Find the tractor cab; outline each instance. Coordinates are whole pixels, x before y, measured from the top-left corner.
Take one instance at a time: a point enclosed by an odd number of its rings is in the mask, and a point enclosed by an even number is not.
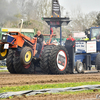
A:
[[[99,40],[100,38],[100,27],[92,27],[90,28],[85,30],[85,34],[87,35],[88,40]]]
[[[95,69],[98,69],[96,70],[100,69],[99,64],[99,60],[98,62],[99,57],[100,57],[98,52],[100,52],[100,40],[99,36],[100,32],[100,27],[91,27],[90,29],[86,29],[85,33],[87,36],[87,38],[83,40],[76,41],[75,44],[75,60],[74,58],[75,62],[74,60],[75,63],[73,64],[77,65],[78,62],[79,64],[79,60],[81,64],[82,63],[81,65],[83,65],[83,69],[81,66],[80,69],[89,70],[93,69],[92,68],[92,65],[95,65]],[[82,70],[81,71],[82,73]]]
[[[91,33],[90,38],[92,40],[96,40],[97,50],[97,52],[100,51],[100,27],[91,27],[90,30],[90,35]]]
[[[100,51],[100,27],[92,27],[88,29],[86,29],[85,33],[87,36],[88,37],[84,40],[87,41],[96,41],[97,48],[96,46],[97,51]]]
[[[100,40],[100,27],[91,27],[90,29],[90,33],[91,35],[90,36],[91,40],[94,38],[98,40]]]

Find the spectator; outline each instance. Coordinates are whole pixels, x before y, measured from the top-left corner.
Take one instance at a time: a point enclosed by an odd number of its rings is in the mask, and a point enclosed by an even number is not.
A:
[[[66,40],[65,45],[66,50],[67,49],[69,56],[69,64],[70,68],[69,66],[69,72],[72,73],[73,73],[73,69],[74,63],[73,62],[75,61],[73,61],[75,49],[75,40],[70,33],[69,36]]]
[[[67,40],[74,41],[76,40],[71,36],[73,35],[69,34],[69,38],[67,38]]]
[[[69,36],[66,40],[65,45],[66,48],[69,48],[69,45],[71,48],[71,46],[75,47],[75,40],[70,33]]]

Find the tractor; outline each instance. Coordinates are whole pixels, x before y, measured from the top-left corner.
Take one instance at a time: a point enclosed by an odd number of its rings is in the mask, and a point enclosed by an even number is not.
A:
[[[72,65],[76,67],[74,67],[78,73],[82,73],[88,70],[89,71],[91,72],[93,66],[91,65],[94,65],[94,68],[93,69],[97,70],[97,73],[100,69],[100,38],[98,38],[100,34],[100,27],[92,27],[88,29],[86,29],[85,33],[87,36],[87,38],[83,40],[76,41],[75,44],[75,49],[73,53],[72,54],[74,59],[72,60],[74,60],[73,62],[74,64]]]
[[[2,38],[0,44],[0,60],[2,60],[6,58],[6,62],[7,68],[10,73],[27,74],[31,74],[35,73],[36,70],[35,70],[38,65],[41,69],[43,73],[48,74],[65,74],[67,71],[67,67],[69,62],[68,53],[64,46],[60,46],[62,45],[56,46],[55,44],[51,43],[52,38],[53,34],[53,30],[51,30],[50,38],[48,42],[47,43],[42,45],[41,54],[40,52],[38,59],[37,56],[36,48],[37,42],[37,38],[32,39],[27,36],[24,35],[19,32],[10,32],[2,35]]]

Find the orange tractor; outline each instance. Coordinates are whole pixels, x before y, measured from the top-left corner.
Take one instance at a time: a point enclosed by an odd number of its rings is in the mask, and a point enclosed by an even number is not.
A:
[[[62,46],[55,46],[55,45],[51,43],[52,35],[53,37],[53,31],[52,34],[50,36],[50,40],[45,44],[43,44],[41,52],[39,55],[39,58],[36,58],[36,50],[37,38],[32,39],[24,35],[19,32],[10,32],[6,34],[4,34],[2,35],[2,39],[0,43],[0,60],[2,60],[6,58],[6,62],[7,68],[8,69],[10,73],[28,74],[30,74],[35,73],[35,69],[37,66],[35,65],[39,65],[43,73],[50,74],[48,73],[57,74],[65,74],[67,70],[68,62],[68,55],[66,49]]]

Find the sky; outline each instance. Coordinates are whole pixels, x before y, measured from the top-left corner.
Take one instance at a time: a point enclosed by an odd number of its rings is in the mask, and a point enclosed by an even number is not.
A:
[[[60,5],[64,7],[67,12],[71,12],[70,11],[77,8],[78,6],[80,8],[83,13],[88,13],[92,11],[100,11],[100,0],[59,0]]]

